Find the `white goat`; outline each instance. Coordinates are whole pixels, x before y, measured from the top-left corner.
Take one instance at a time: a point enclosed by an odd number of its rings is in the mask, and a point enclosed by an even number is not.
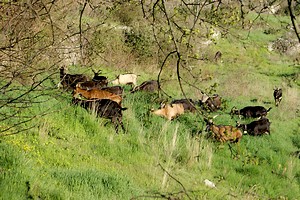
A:
[[[135,87],[137,84],[137,76],[138,75],[134,74],[130,73],[132,74],[122,74],[118,75],[116,79],[110,82],[114,85],[120,85],[133,84]]]

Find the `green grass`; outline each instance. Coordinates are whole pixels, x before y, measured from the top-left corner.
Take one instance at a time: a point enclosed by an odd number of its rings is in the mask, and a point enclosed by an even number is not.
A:
[[[297,137],[297,118],[292,119],[290,115],[282,116],[280,120],[273,118],[281,107],[275,109],[269,113],[272,123],[270,136],[254,137],[245,135],[240,144],[232,144],[230,149],[227,144],[218,144],[205,136],[202,116],[195,114],[186,114],[171,122],[166,122],[163,118],[151,115],[148,110],[152,107],[157,107],[158,103],[154,95],[140,92],[130,95],[124,100],[124,106],[129,108],[124,113],[124,121],[126,128],[126,134],[115,135],[113,126],[104,119],[98,119],[81,108],[70,105],[70,97],[60,103],[54,99],[45,104],[59,111],[45,117],[38,122],[39,126],[30,133],[1,138],[2,151],[1,156],[1,173],[3,188],[3,198],[13,190],[15,184],[19,184],[18,190],[14,192],[13,198],[19,199],[28,197],[50,199],[80,199],[84,198],[93,199],[129,199],[137,196],[173,193],[183,190],[176,180],[183,184],[189,195],[196,199],[207,198],[222,199],[225,195],[227,199],[233,197],[244,198],[250,195],[252,199],[285,197],[291,199],[297,198],[299,191],[299,160],[288,155],[299,148],[299,137]],[[230,107],[226,111],[220,111],[215,121],[219,124],[235,124],[236,117],[232,119],[228,114]],[[217,184],[218,190],[207,189],[202,183],[205,178],[211,180]],[[235,106],[238,101],[231,99],[227,104]],[[168,171],[172,177],[166,175],[164,170]],[[287,193],[286,187],[291,188]]]

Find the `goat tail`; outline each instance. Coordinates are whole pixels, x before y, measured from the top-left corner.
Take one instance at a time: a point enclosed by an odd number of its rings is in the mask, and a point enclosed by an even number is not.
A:
[[[122,111],[129,109],[127,108],[121,108]]]
[[[267,111],[267,114],[272,108],[271,106]]]

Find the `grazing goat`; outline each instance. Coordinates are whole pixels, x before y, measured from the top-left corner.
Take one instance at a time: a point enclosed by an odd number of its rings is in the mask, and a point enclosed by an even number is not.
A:
[[[184,112],[185,111],[195,112],[196,111],[195,102],[191,99],[181,99],[177,100],[174,100],[170,103],[173,104],[182,104],[184,108]]]
[[[233,115],[237,115],[242,116],[246,118],[254,118],[266,116],[268,113],[272,108],[271,106],[268,110],[262,106],[247,106],[239,110],[235,107],[232,108],[230,114]]]
[[[119,124],[125,133],[125,129],[122,120],[122,111],[126,110],[128,108],[122,108],[119,104],[114,101],[107,99],[86,100],[84,100],[78,99],[73,97],[72,102],[74,105],[78,105],[86,109],[87,110],[94,111],[98,117],[100,117],[110,119],[113,124],[114,124],[116,133],[118,133],[118,130]]]
[[[104,87],[100,89],[103,90],[104,90],[120,96],[122,96],[124,91],[124,89],[120,86],[112,86],[108,87]]]
[[[209,97],[209,96],[205,94],[202,99],[198,101],[199,106],[205,109],[213,112],[221,108],[222,100],[222,98],[217,94],[212,95],[214,96]]]
[[[221,51],[217,51],[215,54],[214,59],[215,62],[217,62],[221,60],[222,55]]]
[[[75,89],[76,86],[78,82],[83,82],[88,81],[88,77],[82,74],[66,74],[64,70],[64,67],[61,67],[60,70],[60,81],[59,86],[62,85],[63,87],[63,89]]]
[[[132,73],[130,74],[122,74],[118,75],[116,79],[110,82],[114,85],[122,85],[131,84],[135,86],[137,85],[137,75]]]
[[[159,86],[158,81],[154,80],[148,80],[150,81],[146,81],[141,84],[140,85],[133,88],[131,92],[132,93],[139,91],[154,92],[158,90],[159,88]]]
[[[206,102],[206,104],[211,111],[215,111],[221,108],[222,100],[222,99],[218,94],[214,94],[213,96],[208,98]]]
[[[242,131],[239,129],[235,127],[228,125],[214,125],[214,123],[210,120],[205,119],[207,125],[206,127],[206,131],[208,131],[212,132],[212,134],[213,138],[220,142],[224,142],[229,141],[233,143],[236,143],[240,141],[243,135]]]
[[[169,120],[171,120],[184,113],[184,108],[183,104],[168,104],[163,107],[163,108],[156,110],[151,110],[151,114],[152,112],[153,114],[167,118]]]
[[[100,83],[99,82],[104,86],[101,87],[104,87],[108,85],[108,81],[107,77],[103,76],[99,76],[99,73],[102,71],[100,70],[97,72],[95,72],[92,68],[92,70],[94,74],[94,78],[93,76],[92,81],[96,82]]]
[[[97,89],[101,89],[102,87],[106,87],[107,85],[107,83],[99,81],[88,81],[84,82],[80,82],[78,83],[78,87],[80,87],[82,89],[86,90]]]
[[[252,122],[248,124],[239,124],[241,123],[237,122],[237,128],[241,128],[244,132],[246,132],[250,135],[256,136],[264,134],[270,134],[270,123],[269,119],[265,118],[261,118],[261,119]]]
[[[101,70],[100,70],[97,72],[95,72],[92,68],[92,70],[94,74],[94,76],[91,81],[89,81],[81,82],[79,86],[82,89],[89,90],[97,88],[98,89],[102,89],[100,88],[105,87],[109,84],[108,83],[107,77],[103,76],[100,76],[98,75]]]
[[[109,99],[116,102],[120,105],[121,105],[122,97],[118,95],[112,93],[104,90],[96,89],[86,90],[82,89],[77,85],[73,92],[73,97],[77,98],[78,95],[82,95],[84,98],[89,99]]]
[[[275,106],[278,106],[280,103],[282,99],[282,89],[280,88],[276,88],[278,87],[274,88],[274,90],[273,94],[275,102]]]

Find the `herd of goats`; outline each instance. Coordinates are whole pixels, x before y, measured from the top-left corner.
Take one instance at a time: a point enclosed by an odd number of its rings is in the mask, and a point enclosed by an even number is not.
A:
[[[129,84],[133,86],[130,92],[133,93],[138,91],[155,92],[159,90],[159,83],[155,80],[146,81],[139,85],[137,85],[137,75],[132,73],[118,75],[115,80],[109,82],[114,86],[108,86],[109,81],[108,81],[107,77],[99,75],[99,72],[94,71],[94,77],[91,79],[83,74],[71,74],[65,73],[64,67],[60,67],[60,80],[59,87],[63,87],[64,90],[72,90],[72,104],[81,106],[87,110],[95,112],[98,117],[110,119],[113,124],[114,124],[116,133],[118,133],[119,124],[125,133],[125,129],[122,120],[122,111],[128,109],[121,106],[124,88],[121,86]],[[206,125],[206,130],[212,133],[212,137],[218,141],[223,142],[229,141],[232,142],[239,142],[245,131],[247,134],[256,136],[266,134],[270,134],[270,122],[266,115],[272,108],[267,109],[262,106],[247,106],[241,109],[234,107],[231,110],[231,115],[238,115],[239,117],[250,118],[257,118],[259,119],[247,124],[243,124],[237,123],[236,126],[226,125],[215,125],[212,120],[204,118]],[[213,112],[221,108],[222,98],[218,95],[209,96],[204,94],[201,100],[195,101],[191,99],[182,99],[174,100],[170,103],[161,105],[160,109],[154,110],[150,110],[153,114],[164,117],[169,120],[171,120],[186,112],[194,112],[197,110],[196,106],[200,106],[203,109],[207,109]],[[282,99],[282,88],[274,88],[273,94],[276,106],[278,106]]]

